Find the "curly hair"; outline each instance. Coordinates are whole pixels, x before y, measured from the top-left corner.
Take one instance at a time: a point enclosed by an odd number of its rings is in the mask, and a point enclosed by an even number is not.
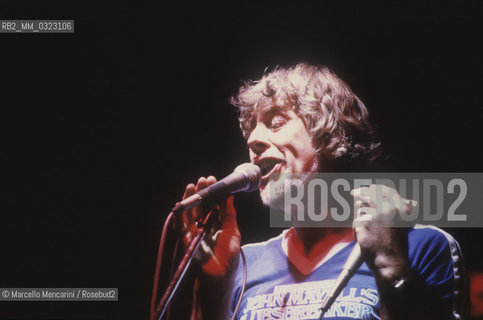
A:
[[[369,163],[378,158],[382,153],[381,147],[376,137],[375,129],[369,121],[367,109],[360,99],[353,93],[349,86],[334,73],[325,66],[314,66],[304,63],[300,63],[293,67],[287,68],[278,68],[266,74],[258,81],[248,81],[239,90],[238,94],[230,99],[231,104],[238,107],[240,125],[243,135],[247,140],[255,125],[254,117],[257,113],[267,107],[276,106],[286,109],[291,109],[302,118],[312,138],[312,142],[319,155],[327,159],[345,159],[351,162],[355,160]]]

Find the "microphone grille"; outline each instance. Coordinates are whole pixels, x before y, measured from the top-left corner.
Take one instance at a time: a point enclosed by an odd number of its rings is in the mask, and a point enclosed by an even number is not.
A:
[[[251,163],[243,163],[235,168],[234,172],[240,173],[247,178],[248,182],[246,187],[244,191],[249,192],[251,192],[259,188],[261,177],[261,170],[258,166]]]

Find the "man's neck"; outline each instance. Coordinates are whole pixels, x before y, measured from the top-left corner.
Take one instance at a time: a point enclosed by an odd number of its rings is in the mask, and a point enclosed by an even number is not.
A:
[[[348,233],[350,229],[346,228],[306,228],[299,227],[294,229],[298,239],[300,239],[303,244],[305,251],[306,255],[308,255],[316,244],[324,240],[329,240],[329,242],[337,242],[337,238],[343,238]]]

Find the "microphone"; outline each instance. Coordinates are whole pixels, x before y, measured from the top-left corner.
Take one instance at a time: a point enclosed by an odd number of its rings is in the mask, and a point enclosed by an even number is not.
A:
[[[187,198],[176,204],[172,210],[173,212],[185,210],[201,204],[206,205],[212,205],[217,203],[229,195],[238,192],[251,192],[259,188],[261,176],[261,171],[258,166],[250,163],[245,163],[236,167],[234,171],[229,175],[221,180]]]
[[[322,302],[321,307],[322,312],[320,318],[321,319],[331,306],[340,293],[344,288],[347,284],[350,279],[361,265],[364,261],[362,257],[360,247],[356,242],[355,246],[346,261],[339,276],[329,292],[327,293]]]

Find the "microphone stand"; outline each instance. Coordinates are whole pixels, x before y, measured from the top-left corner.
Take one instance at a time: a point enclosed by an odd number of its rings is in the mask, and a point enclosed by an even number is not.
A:
[[[364,261],[361,252],[360,246],[356,242],[356,244],[345,263],[340,274],[328,293],[327,293],[322,302],[321,307],[321,314],[319,320],[322,320],[325,314],[330,308],[333,303],[347,284],[350,279],[355,273]]]
[[[168,306],[182,279],[190,265],[194,256],[198,250],[201,243],[206,236],[207,232],[211,227],[217,214],[211,209],[204,218],[203,222],[199,223],[197,232],[191,241],[179,265],[163,295],[151,318],[161,320],[166,311]]]

